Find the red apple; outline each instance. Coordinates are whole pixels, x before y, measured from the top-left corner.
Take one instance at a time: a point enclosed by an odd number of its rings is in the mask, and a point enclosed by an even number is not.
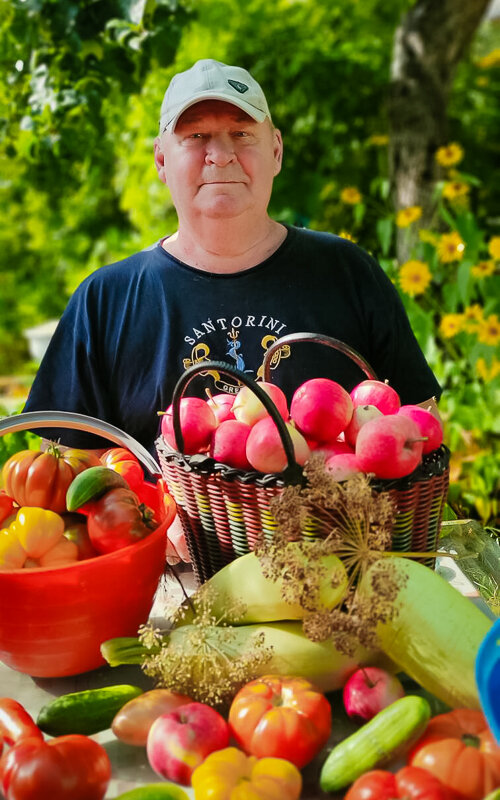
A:
[[[324,443],[334,441],[348,424],[352,416],[353,406],[350,396],[341,385],[329,379],[318,378],[305,381],[294,393],[290,408],[290,414],[298,429],[303,435]]]
[[[354,453],[341,453],[330,456],[325,463],[325,468],[332,476],[337,481],[342,481],[362,471],[359,466],[358,459]]]
[[[221,393],[212,396],[208,399],[207,403],[214,413],[219,423],[220,423],[228,419],[235,419],[232,408],[236,395],[225,393]]]
[[[349,717],[360,717],[364,720],[370,720],[380,711],[405,695],[404,689],[398,678],[384,670],[376,667],[365,667],[356,670],[346,683],[343,690],[343,700],[345,709]]]
[[[360,429],[356,442],[356,454],[361,470],[368,473],[374,473],[376,477],[387,479],[394,479],[403,477],[413,472],[420,462],[422,457],[423,447],[422,437],[417,424],[403,415],[393,414],[376,418],[369,421]]]
[[[246,386],[242,386],[236,396],[232,409],[235,418],[250,425],[252,425],[269,415],[263,404],[252,390]],[[272,383],[259,381],[258,386],[266,392],[275,405],[282,418],[287,421],[289,417],[288,405],[286,397],[284,393],[279,387]]]
[[[273,420],[268,416],[256,423],[251,429],[246,446],[246,456],[254,469],[263,473],[283,471],[287,465],[287,460],[284,448],[277,428]],[[300,465],[305,464],[311,454],[306,441],[290,422],[285,424],[291,436],[296,462]]]
[[[190,784],[193,771],[210,753],[228,746],[230,737],[228,722],[216,711],[204,703],[192,702],[160,716],[153,723],[147,736],[147,757],[152,768],[156,773],[169,780],[186,785]]]
[[[314,451],[323,454],[326,459],[334,455],[341,454],[350,454],[354,453],[354,448],[342,440],[338,439],[337,440],[324,444],[318,444]]]
[[[396,413],[401,404],[399,396],[395,390],[386,382],[375,380],[365,380],[360,383],[351,391],[350,395],[354,406],[372,405],[376,407],[385,415]]]
[[[203,399],[194,397],[181,398],[179,418],[184,440],[184,453],[189,455],[206,451],[209,446],[212,434],[218,425],[216,417],[209,405]],[[162,416],[161,431],[165,440],[171,447],[176,448],[173,426],[172,405],[166,411]]]
[[[252,469],[246,455],[246,445],[248,437],[252,427],[235,419],[229,419],[221,422],[213,434],[210,449],[210,455],[217,461],[238,469],[247,470]]]
[[[345,440],[353,447],[355,447],[359,432],[365,423],[376,417],[381,417],[382,413],[377,406],[355,406],[352,415],[351,420],[344,432]]]
[[[417,405],[408,404],[401,406],[397,413],[405,416],[413,420],[418,426],[423,437],[427,437],[427,441],[423,442],[423,454],[426,454],[436,449],[442,444],[443,438],[443,428],[441,422],[429,411]]]

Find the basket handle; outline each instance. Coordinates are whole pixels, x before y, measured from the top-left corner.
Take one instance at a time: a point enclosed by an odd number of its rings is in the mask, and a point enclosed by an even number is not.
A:
[[[345,343],[335,338],[320,334],[308,332],[300,332],[286,335],[278,339],[270,345],[265,354],[263,362],[263,371],[264,381],[269,382],[271,369],[270,365],[272,356],[284,345],[301,342],[309,342],[321,344],[328,346],[341,352],[352,360],[365,374],[370,379],[377,380],[376,373],[367,361],[355,350]]]
[[[293,444],[288,430],[274,403],[266,392],[260,387],[258,383],[241,371],[229,364],[221,361],[208,361],[201,362],[190,367],[181,375],[174,388],[172,400],[172,417],[174,434],[177,450],[182,454],[184,449],[184,441],[180,423],[180,402],[187,386],[196,375],[210,370],[214,370],[234,378],[252,390],[257,397],[261,401],[277,427],[285,452],[287,460],[287,466],[283,473],[289,483],[299,483],[302,479],[302,470],[295,460]]]
[[[98,435],[104,435],[112,442],[126,448],[132,452],[148,470],[153,477],[161,477],[161,470],[157,462],[145,447],[124,431],[113,425],[99,419],[78,413],[59,411],[37,411],[33,412],[26,412],[0,419],[0,436],[9,433],[35,428],[55,427],[79,430]]]

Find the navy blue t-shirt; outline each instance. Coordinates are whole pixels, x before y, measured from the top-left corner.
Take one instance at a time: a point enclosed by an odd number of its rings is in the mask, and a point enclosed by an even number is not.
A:
[[[71,298],[35,377],[25,410],[62,410],[82,413],[110,422],[134,437],[153,453],[160,425],[157,413],[169,407],[175,383],[186,368],[202,360],[224,360],[255,378],[259,377],[266,348],[279,337],[295,332],[312,331],[342,340],[364,356],[380,380],[388,379],[405,403],[417,403],[440,394],[441,390],[416,341],[398,293],[376,261],[352,242],[330,234],[289,227],[285,241],[268,259],[256,266],[234,274],[215,274],[190,267],[167,253],[159,243],[122,261],[99,269],[81,283]],[[296,343],[276,357],[271,379],[285,390],[289,397],[304,380],[313,377],[331,377],[349,390],[366,377],[349,358],[320,344]],[[205,396],[205,392],[238,391],[237,383],[214,371],[191,381],[186,394]],[[111,444],[92,435],[63,430],[43,430],[43,435],[77,447],[103,447]]]

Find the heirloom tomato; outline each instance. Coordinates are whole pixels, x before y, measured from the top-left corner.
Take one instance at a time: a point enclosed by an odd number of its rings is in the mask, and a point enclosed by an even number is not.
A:
[[[142,468],[137,458],[127,449],[119,448],[111,448],[106,451],[100,456],[100,460],[103,465],[117,472],[124,478],[131,489],[135,491],[140,487],[144,480],[144,476]]]
[[[466,800],[482,800],[491,791],[500,787],[500,747],[496,743],[482,712],[469,709],[457,709],[431,718],[424,733],[414,746],[409,757],[409,763],[427,770],[440,779],[443,784],[456,791],[458,795]]]
[[[301,768],[311,761],[328,740],[331,728],[331,707],[325,696],[304,678],[269,675],[253,680],[241,688],[234,698],[229,711],[229,722],[232,734],[239,745],[245,752],[258,757],[274,757],[286,759]]]
[[[396,800],[396,798],[405,798],[405,800],[458,800],[457,795],[446,787],[433,775],[426,770],[416,767],[404,767],[395,773],[382,770],[372,770],[359,777],[353,784],[345,796],[345,800]]]
[[[13,454],[3,466],[3,476],[5,492],[21,506],[35,506],[61,513],[66,512],[66,492],[74,477],[88,467],[100,464],[98,457],[93,453],[83,450],[70,449],[63,452],[57,445],[50,444],[46,451],[26,450]]]
[[[213,798],[220,800],[270,800],[275,797],[281,800],[299,800],[302,788],[302,778],[298,769],[288,760],[269,757],[258,760],[255,756],[248,756],[232,746],[212,752],[193,772],[192,779],[195,800],[209,800]]]
[[[0,785],[6,800],[100,800],[104,798],[111,775],[111,767],[108,755],[102,746],[87,736],[75,735],[57,737],[45,742],[38,738],[26,738],[13,745],[3,756],[0,762]]]
[[[0,700],[0,741],[4,741],[7,745],[13,745],[22,740],[28,738],[34,738],[43,739],[43,733],[29,714],[19,702],[11,698],[3,697]]]
[[[139,541],[151,533],[158,525],[151,510],[139,501],[138,497],[132,490],[123,488],[116,488],[108,491],[99,499],[85,504],[85,510],[88,515],[87,522],[89,537],[94,548],[101,554],[109,553]]]
[[[4,526],[9,523],[7,522],[15,510],[14,500],[2,490],[0,490],[0,525]]]

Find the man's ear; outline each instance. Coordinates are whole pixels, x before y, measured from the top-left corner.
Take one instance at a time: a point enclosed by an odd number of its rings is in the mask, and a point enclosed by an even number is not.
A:
[[[161,137],[156,137],[154,144],[154,158],[155,166],[157,170],[158,176],[161,182],[167,185],[166,175],[165,168],[165,157],[164,152],[161,145]]]
[[[281,133],[276,127],[273,131],[273,146],[275,166],[274,173],[275,176],[278,175],[281,170],[283,153],[283,143]]]

